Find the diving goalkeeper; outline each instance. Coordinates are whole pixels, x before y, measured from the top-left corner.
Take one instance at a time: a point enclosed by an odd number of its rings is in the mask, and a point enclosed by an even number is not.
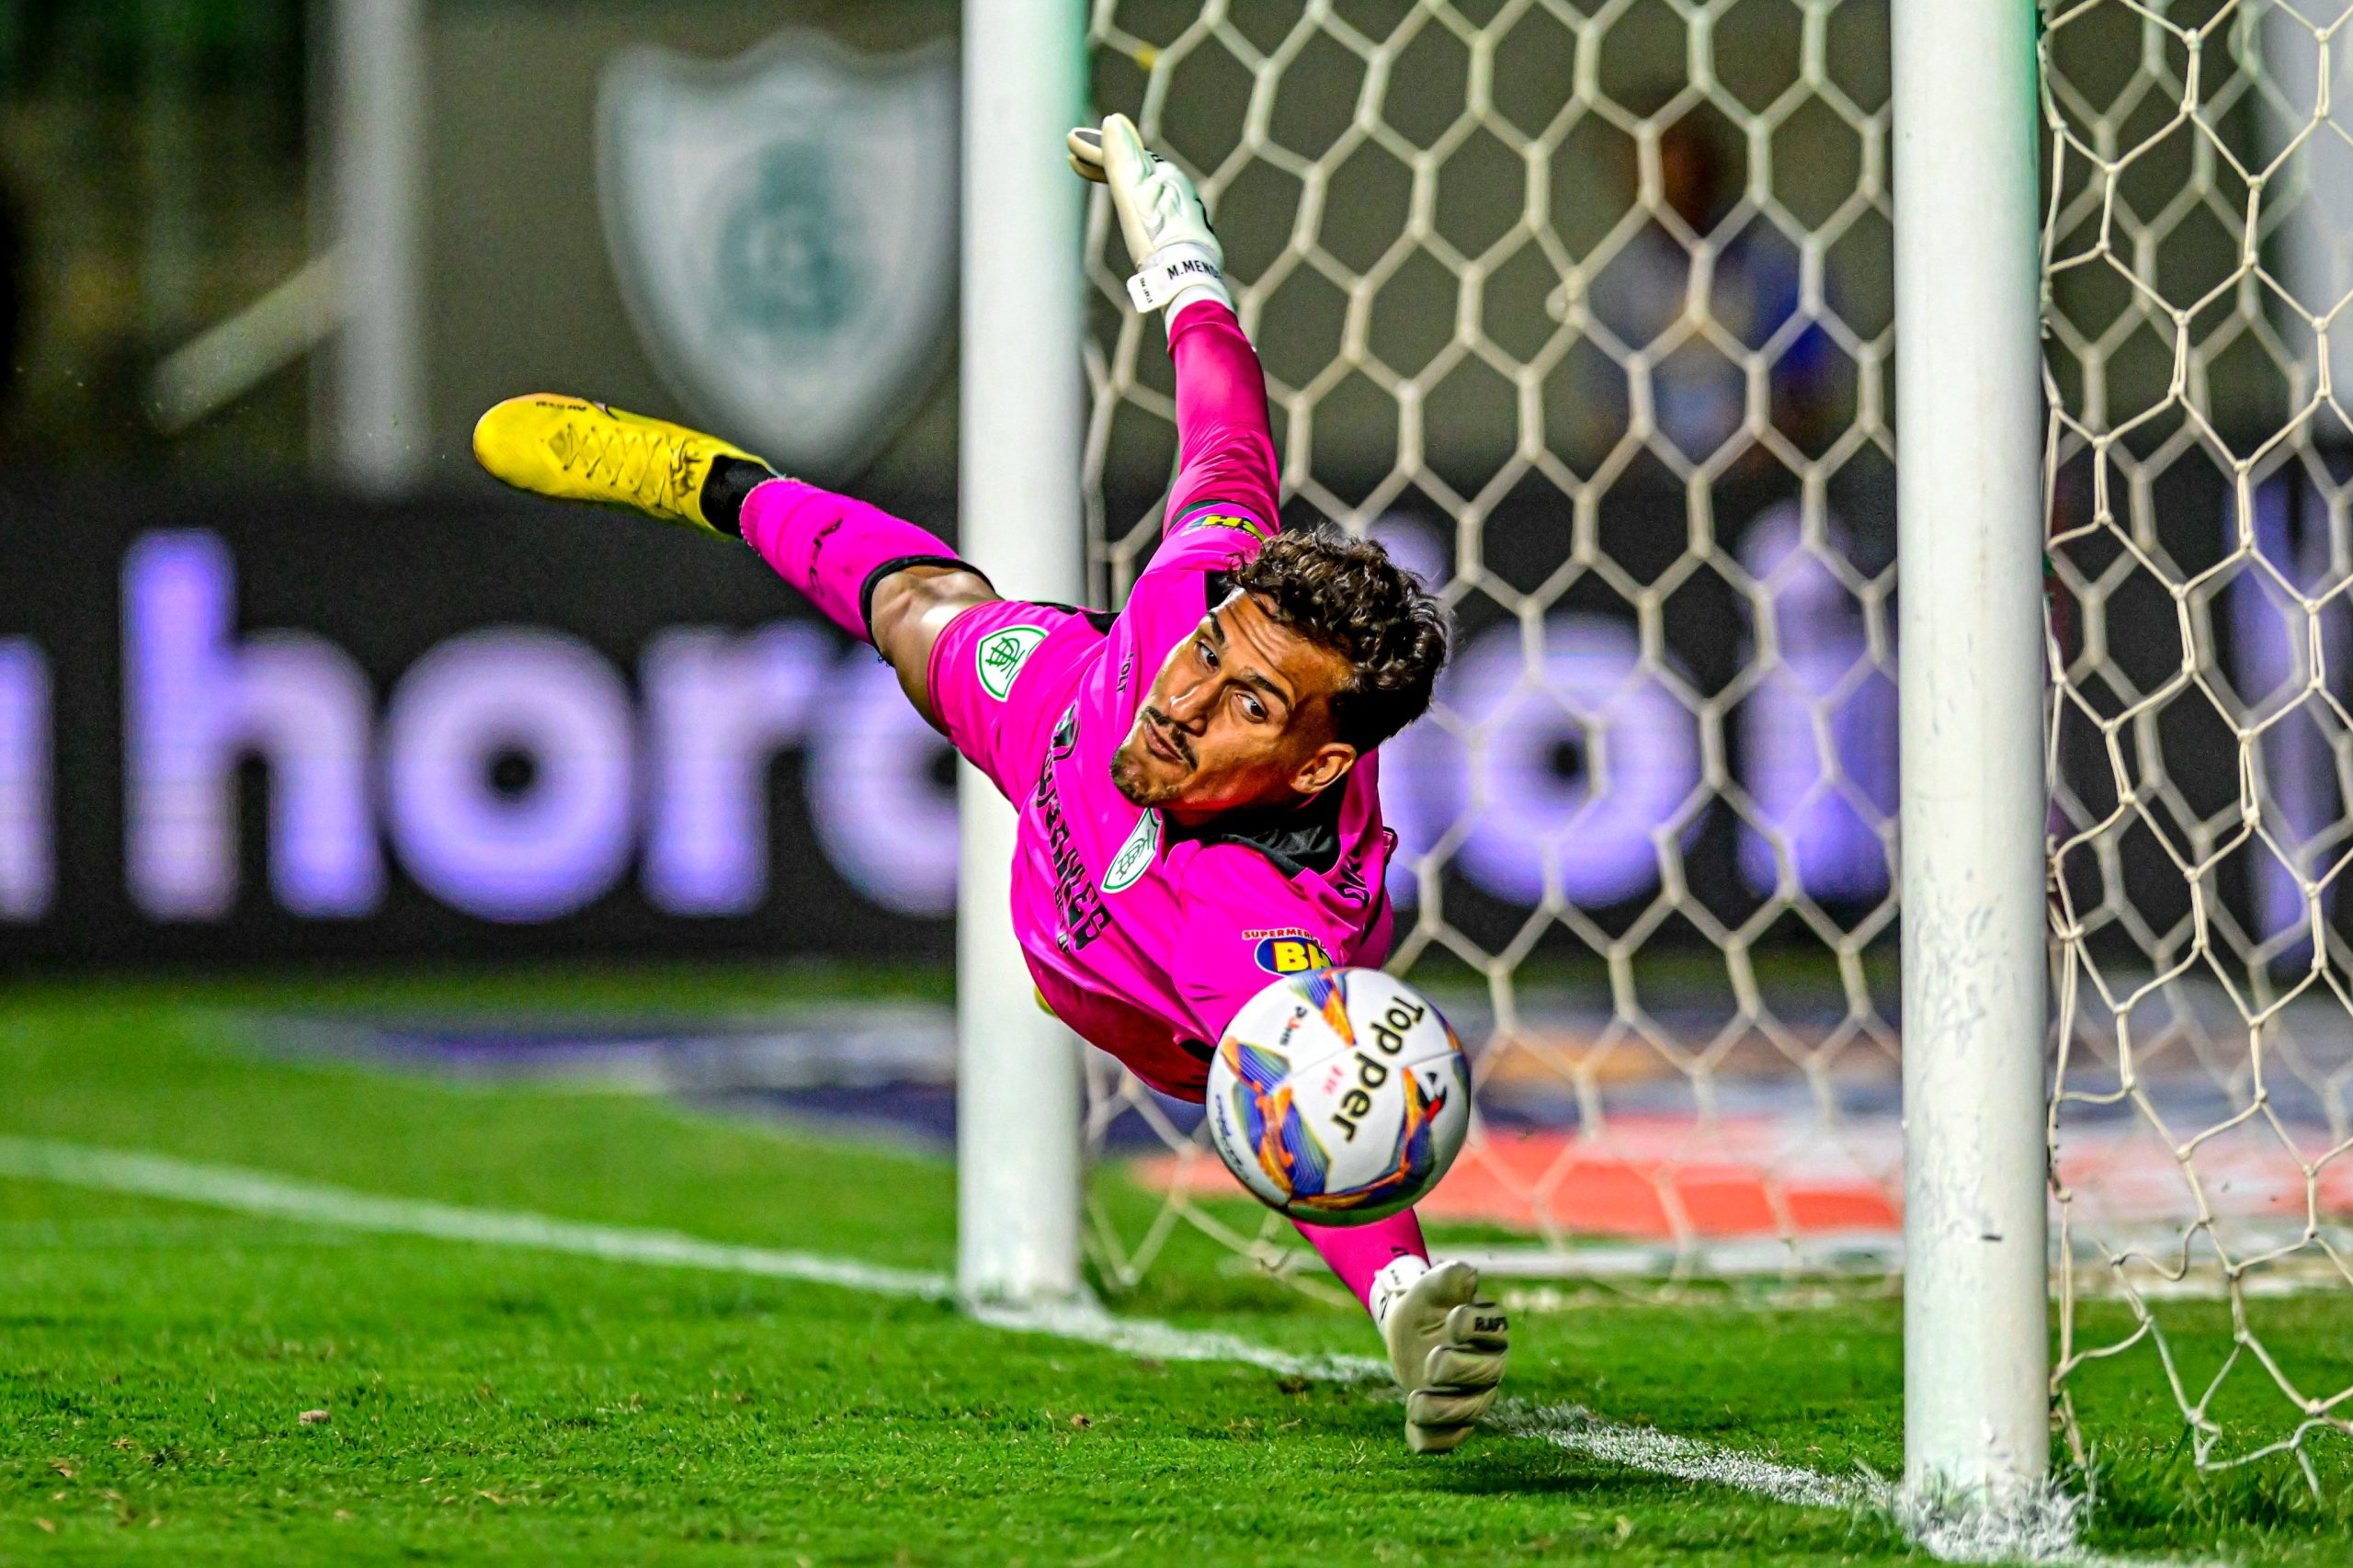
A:
[[[1011,914],[1040,997],[1062,1020],[1161,1092],[1199,1103],[1223,1027],[1278,971],[1263,954],[1378,966],[1392,937],[1383,882],[1394,837],[1381,824],[1375,748],[1426,710],[1448,646],[1441,608],[1375,543],[1319,531],[1281,532],[1263,375],[1222,281],[1222,253],[1191,183],[1118,115],[1068,141],[1074,169],[1108,186],[1137,273],[1129,289],[1139,309],[1165,311],[1176,373],[1179,453],[1162,545],[1117,616],[1003,597],[939,539],[865,504],[777,474],[750,454],[709,436],[569,397],[535,394],[498,404],[476,426],[476,458],[499,480],[548,497],[630,506],[662,519],[742,538],[836,625],[881,653],[916,709],[1019,807]],[[1492,1402],[1506,1364],[1507,1324],[1466,1264],[1433,1267],[1411,1210],[1366,1226],[1298,1229],[1373,1315],[1404,1392],[1408,1444],[1417,1451],[1450,1450]]]

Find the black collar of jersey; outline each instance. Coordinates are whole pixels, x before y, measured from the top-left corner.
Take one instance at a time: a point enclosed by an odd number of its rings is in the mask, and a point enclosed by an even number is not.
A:
[[[1289,879],[1306,869],[1327,875],[1339,861],[1342,846],[1338,824],[1346,796],[1346,777],[1301,805],[1286,808],[1265,808],[1224,813],[1189,829],[1168,820],[1165,831],[1170,843],[1188,841],[1209,845],[1232,844],[1249,847],[1263,855]]]

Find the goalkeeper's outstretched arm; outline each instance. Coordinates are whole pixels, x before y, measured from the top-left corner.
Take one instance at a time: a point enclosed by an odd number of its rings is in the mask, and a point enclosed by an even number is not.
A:
[[[1173,529],[1207,507],[1256,522],[1268,538],[1279,528],[1277,458],[1270,431],[1263,375],[1256,355],[1229,308],[1216,302],[1190,303],[1172,324],[1170,347],[1176,372],[1178,471],[1166,506],[1166,527]]]
[[[1233,312],[1222,272],[1222,253],[1199,197],[1182,169],[1149,152],[1126,117],[1113,114],[1098,129],[1074,129],[1067,143],[1072,167],[1084,176],[1108,185],[1136,272],[1128,289],[1138,310],[1165,310],[1176,374],[1178,470],[1164,517],[1169,531],[1207,511],[1266,537],[1279,528],[1277,467],[1260,364]]]

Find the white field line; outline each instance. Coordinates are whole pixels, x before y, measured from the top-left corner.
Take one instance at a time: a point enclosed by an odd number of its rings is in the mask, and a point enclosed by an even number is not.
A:
[[[1859,1509],[1883,1506],[1885,1486],[1869,1476],[1835,1476],[1772,1461],[1649,1428],[1609,1424],[1579,1406],[1536,1406],[1511,1400],[1498,1403],[1493,1418],[1503,1430],[1631,1468],[1686,1480],[1730,1487],[1787,1504],[1809,1507]]]
[[[1079,1341],[1151,1360],[1249,1364],[1283,1376],[1329,1382],[1391,1382],[1392,1374],[1384,1359],[1336,1354],[1297,1355],[1222,1333],[1186,1329],[1154,1320],[1115,1316],[1089,1297],[1065,1302],[1017,1307],[988,1303],[971,1303],[968,1313],[982,1324],[1009,1331],[1043,1334]]]
[[[829,1284],[881,1294],[946,1300],[955,1293],[947,1277],[801,1253],[720,1244],[664,1231],[597,1225],[531,1214],[387,1198],[238,1168],[49,1141],[0,1137],[0,1176],[25,1177],[370,1232],[415,1235]]]
[[[0,1176],[125,1193],[314,1224],[824,1284],[892,1297],[947,1300],[955,1294],[947,1276],[796,1252],[710,1242],[672,1232],[592,1224],[534,1214],[384,1197],[235,1167],[58,1142],[0,1136]],[[1503,1401],[1491,1417],[1501,1431],[1643,1471],[1728,1488],[1800,1506],[1886,1513],[1897,1508],[1893,1489],[1872,1475],[1833,1476],[1650,1428],[1612,1424],[1578,1407]],[[1322,1381],[1387,1383],[1391,1375],[1385,1359],[1333,1354],[1299,1356],[1228,1335],[1111,1314],[1089,1299],[1045,1308],[972,1304],[972,1318],[1003,1330],[1054,1335],[1148,1359],[1243,1364]],[[1922,1546],[1949,1562],[2069,1563],[2092,1568],[2124,1568],[2073,1545],[2073,1529],[1987,1534],[1930,1526],[1917,1531]]]

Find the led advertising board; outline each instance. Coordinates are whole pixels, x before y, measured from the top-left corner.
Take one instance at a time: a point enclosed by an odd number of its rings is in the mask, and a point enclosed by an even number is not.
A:
[[[0,569],[0,954],[20,960],[616,951],[948,955],[957,861],[952,757],[901,698],[891,670],[815,617],[746,550],[624,517],[461,494],[388,506],[313,495],[137,494],[94,488],[0,501],[12,547]],[[1643,618],[1598,580],[1582,582],[1527,619],[1491,596],[1464,596],[1443,719],[1417,725],[1385,748],[1384,804],[1403,844],[1390,893],[1409,911],[1425,893],[1415,858],[1440,846],[1449,922],[1483,938],[1507,935],[1549,899],[1632,919],[1659,886],[1663,854],[1716,904],[1752,906],[1790,878],[1819,903],[1867,913],[1888,893],[1895,744],[1893,680],[1870,651],[1870,612],[1802,543],[1793,506],[1756,509],[1727,554],[1770,596],[1778,657],[1756,670],[1754,602],[1717,577],[1657,600],[1665,656],[1645,656]],[[1559,570],[1560,530],[1506,510],[1492,525],[1504,576],[1538,582]],[[1444,535],[1402,514],[1378,530],[1408,562],[1444,574]],[[1713,701],[1727,761],[1711,761],[1703,710]],[[944,506],[900,508],[952,534]]]

